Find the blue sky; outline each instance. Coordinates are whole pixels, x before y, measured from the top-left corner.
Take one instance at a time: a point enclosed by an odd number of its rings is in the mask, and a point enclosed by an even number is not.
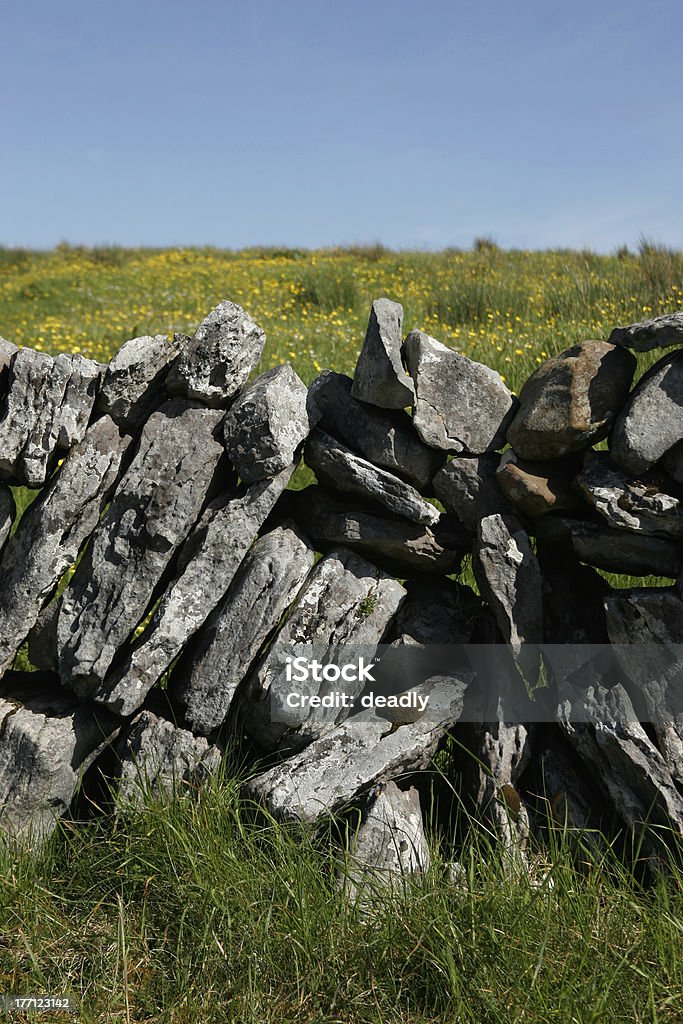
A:
[[[490,236],[503,246],[531,248],[569,246],[608,251],[623,243],[635,248],[640,236],[683,248],[683,4],[678,0],[555,3],[551,0],[426,0],[421,4],[401,0],[175,1],[0,0],[0,108],[2,115],[0,244],[48,247],[60,242],[166,245],[179,244],[316,246],[379,241],[394,248],[468,246],[476,236]]]

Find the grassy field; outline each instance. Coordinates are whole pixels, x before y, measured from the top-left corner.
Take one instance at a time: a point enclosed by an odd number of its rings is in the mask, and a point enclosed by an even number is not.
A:
[[[683,1020],[683,863],[647,884],[623,867],[609,848],[591,861],[575,835],[552,833],[549,853],[532,849],[533,877],[511,876],[503,858],[477,831],[449,851],[434,838],[434,868],[417,888],[377,900],[375,912],[363,917],[347,904],[335,881],[338,853],[327,834],[299,833],[267,823],[255,826],[237,799],[236,780],[222,776],[193,798],[151,802],[144,815],[64,826],[37,860],[0,847],[0,992],[81,992],[81,1021],[392,1024],[536,1024],[681,1024]],[[539,361],[581,339],[607,337],[612,327],[683,307],[683,256],[644,242],[638,252],[604,257],[585,252],[503,252],[483,239],[470,251],[395,253],[376,247],[334,251],[133,250],[68,248],[44,254],[0,249],[0,335],[53,353],[72,350],[105,361],[124,340],[143,333],[190,332],[219,300],[229,298],[243,305],[266,330],[268,339],[261,369],[288,360],[307,382],[324,366],[352,373],[373,298],[384,295],[404,303],[406,329],[420,327],[451,346],[498,369],[515,391]],[[458,883],[444,881],[443,860],[455,854],[465,870]]]

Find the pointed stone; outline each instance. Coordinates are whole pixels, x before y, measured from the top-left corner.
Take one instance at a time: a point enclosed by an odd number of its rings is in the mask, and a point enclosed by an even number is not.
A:
[[[98,408],[108,414],[116,423],[129,432],[136,432],[151,414],[167,398],[165,382],[172,364],[181,350],[183,341],[190,341],[182,335],[176,334],[171,343],[165,335],[143,336],[132,339],[124,343],[111,360],[106,370],[98,401]]]
[[[413,330],[406,338],[405,351],[408,368],[415,384],[414,426],[423,441],[436,449],[458,453],[483,454],[503,447],[507,429],[517,406],[517,401],[496,371],[448,348],[421,331]]]
[[[657,348],[683,345],[683,311],[676,312],[652,319],[632,324],[626,327],[618,327],[613,330],[609,338],[610,343],[620,345],[639,352],[647,352]]]
[[[577,482],[587,499],[612,527],[677,539],[683,538],[683,506],[679,498],[667,492],[664,474],[651,473],[646,481],[627,477],[603,451],[589,453]],[[670,480],[670,492],[677,488]]]
[[[629,397],[616,422],[610,440],[610,453],[615,462],[628,473],[642,474],[657,462],[683,438],[683,351],[676,351],[665,356],[644,374]]]
[[[246,382],[260,360],[265,342],[265,333],[241,307],[229,301],[224,301],[214,308],[198,328],[190,342],[182,350],[167,379],[167,388],[170,393],[182,395],[213,407],[225,406]]]
[[[353,397],[372,405],[387,409],[404,409],[412,404],[414,397],[413,383],[403,367],[401,359],[403,308],[400,304],[381,297],[373,302],[364,344],[357,362],[352,390]]]
[[[497,452],[478,456],[456,456],[435,475],[433,483],[436,495],[447,510],[457,516],[469,531],[476,532],[479,522],[488,515],[497,514],[509,514],[513,512],[513,507],[504,495],[499,485],[496,475],[501,457]]]

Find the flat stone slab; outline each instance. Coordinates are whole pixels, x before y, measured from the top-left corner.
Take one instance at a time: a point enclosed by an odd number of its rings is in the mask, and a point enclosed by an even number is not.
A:
[[[217,434],[222,413],[176,397],[170,400],[149,418],[142,431],[136,455],[117,488],[109,506],[63,596],[58,628],[60,674],[65,684],[71,686],[85,700],[100,687],[118,650],[143,618],[173,556],[193,526],[210,491],[224,451]]]
[[[177,572],[141,636],[136,639],[119,666],[91,691],[94,699],[122,715],[130,715],[141,705],[150,689],[168,669],[193,634],[202,627],[208,616],[224,595],[260,528],[287,484],[295,468],[294,463],[276,477],[250,485],[242,495],[222,497],[211,503],[180,552]]]
[[[511,514],[514,509],[500,488],[496,474],[501,457],[497,452],[478,456],[456,456],[450,461],[435,475],[433,484],[436,495],[446,510],[457,516],[467,530],[475,533],[481,519],[492,514]]]
[[[251,548],[241,565],[223,600],[185,650],[169,679],[169,691],[183,711],[185,720],[194,732],[209,735],[221,726],[229,713],[236,690],[247,674],[264,644],[275,630],[295,598],[314,562],[314,550],[293,522],[282,526],[259,538]]]
[[[332,488],[348,494],[353,494],[379,505],[398,516],[421,525],[430,526],[439,520],[439,511],[424,499],[413,487],[387,471],[376,467],[316,427],[306,445],[304,456],[306,463],[314,472],[320,482]]]
[[[375,406],[387,409],[403,409],[413,404],[414,395],[413,383],[403,367],[401,359],[403,308],[400,304],[381,297],[373,302],[364,343],[356,366],[352,390],[353,397]]]
[[[265,333],[241,307],[229,301],[224,301],[214,308],[201,324],[188,344],[184,346],[167,379],[167,388],[170,393],[182,395],[213,407],[225,406],[246,382],[260,360],[265,342]]]
[[[594,521],[573,519],[561,516],[550,516],[535,520],[533,528],[537,538],[551,544],[560,544],[571,550],[580,561],[609,572],[644,576],[651,575],[676,578],[683,569],[683,553],[680,545],[669,539],[626,530],[618,530]]]
[[[232,404],[224,419],[224,436],[227,451],[243,482],[250,483],[275,476],[292,464],[297,448],[310,432],[311,426],[307,405],[308,389],[289,364],[283,364],[266,372],[246,386]]]
[[[519,457],[532,460],[554,459],[587,448],[607,436],[619,412],[626,401],[636,365],[635,357],[624,348],[600,341],[585,341],[545,361],[525,382],[519,394],[520,405],[507,433],[507,440]]]
[[[143,808],[146,800],[164,795],[173,796],[199,784],[218,770],[222,756],[220,748],[182,728],[149,710],[143,710],[136,717],[117,745],[116,751],[120,764],[119,797],[126,810]]]
[[[577,478],[577,482],[587,499],[612,527],[677,539],[683,538],[683,507],[679,498],[661,488],[660,482],[652,479],[644,481],[627,477],[605,452],[594,452],[589,454],[583,469]]]
[[[8,394],[0,424],[0,471],[11,479],[32,488],[42,487],[54,468],[59,456],[83,438],[90,419],[103,371],[100,364],[77,355],[61,354],[54,358],[44,353],[25,348],[16,352],[10,365]]]
[[[71,449],[59,470],[25,512],[14,534],[7,542],[0,558],[0,676],[8,667],[61,577],[77,558],[84,543],[98,525],[101,512],[116,484],[130,439],[121,435],[118,428],[109,417],[104,416],[90,427],[82,441]]]
[[[582,507],[584,503],[579,492],[573,486],[574,478],[581,468],[580,462],[575,459],[560,459],[541,462],[520,459],[511,448],[501,456],[496,478],[499,488],[514,507],[524,515],[534,517],[560,511],[573,511]]]
[[[655,464],[683,439],[683,352],[677,351],[665,356],[643,375],[629,397],[616,422],[610,440],[610,453],[615,462],[627,472],[637,474],[643,473]]]
[[[107,414],[119,425],[127,431],[136,432],[151,414],[167,397],[165,382],[171,366],[181,350],[183,341],[190,340],[177,333],[171,342],[165,334],[153,336],[141,336],[125,342],[111,360],[106,369],[97,404],[98,408]]]
[[[415,384],[414,426],[423,441],[434,448],[445,451],[479,454],[500,449],[504,446],[507,429],[515,413],[517,401],[496,371],[446,347],[425,333],[415,330],[406,337],[405,352],[408,367]]]
[[[639,352],[646,352],[658,348],[683,345],[683,310],[677,312],[632,324],[626,327],[616,327],[609,336],[609,343],[617,344]]]
[[[324,369],[309,388],[309,399],[320,415],[319,426],[327,433],[345,444],[373,464],[398,476],[423,492],[430,492],[432,479],[446,457],[426,446],[417,435],[410,416],[403,411],[381,411],[354,398],[352,394],[353,381],[350,377]]]
[[[322,550],[340,546],[347,547],[400,577],[416,573],[455,573],[460,569],[463,556],[470,550],[470,541],[464,530],[452,516],[442,515],[433,526],[424,526],[375,513],[371,508],[352,504],[334,498],[322,488],[312,485],[290,496],[290,512]]]
[[[58,820],[69,808],[77,791],[81,775],[93,762],[98,755],[117,735],[121,722],[107,712],[77,701],[73,694],[60,688],[57,677],[42,673],[8,673],[0,686],[0,827],[12,835],[16,835],[37,848],[54,829]]]

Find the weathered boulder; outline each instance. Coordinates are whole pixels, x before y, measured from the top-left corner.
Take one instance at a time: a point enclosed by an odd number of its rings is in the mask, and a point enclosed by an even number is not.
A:
[[[71,693],[60,688],[58,678],[44,673],[8,673],[0,686],[0,828],[37,847],[54,830],[57,820],[68,810],[77,791],[81,775],[92,763],[105,746],[115,738],[122,723],[106,711],[78,702]]]
[[[557,458],[588,447],[606,436],[627,398],[636,365],[635,357],[625,349],[602,341],[586,341],[567,350],[543,363],[524,384],[519,395],[520,406],[507,432],[507,438],[517,455],[525,459],[538,460]]]
[[[135,457],[123,477],[63,597],[58,627],[60,673],[65,684],[71,686],[85,699],[101,685],[118,650],[144,616],[174,553],[193,527],[210,491],[225,450],[216,435],[222,413],[176,397],[167,402],[151,416],[143,428]]]
[[[287,702],[288,694],[302,688],[287,679],[286,661],[299,655],[339,667],[356,661],[356,652],[370,662],[406,592],[399,582],[351,551],[339,549],[322,558],[311,573],[292,606],[283,626],[264,655],[247,678],[240,706],[246,728],[256,743],[265,749],[274,749],[281,741],[288,746],[304,746],[348,714],[348,706],[313,709],[309,703],[294,708]],[[352,699],[362,690],[364,683],[357,672],[357,677],[349,682],[341,678],[333,684],[335,691]],[[301,691],[306,694],[325,695],[331,688],[326,680],[308,678]]]
[[[41,487],[54,469],[60,452],[65,452],[84,436],[96,398],[103,370],[102,365],[78,355],[59,354],[56,358],[24,347],[15,353],[10,366],[9,389],[0,424],[0,469],[6,476],[30,487]]]
[[[433,526],[422,526],[399,519],[381,515],[368,507],[353,505],[335,498],[320,487],[313,485],[289,496],[288,507],[289,512],[323,551],[332,547],[345,546],[370,559],[384,569],[400,577],[419,572],[451,574],[458,571],[464,555],[469,551],[470,541],[465,531],[452,516],[442,515]]]
[[[288,363],[271,369],[254,380],[242,390],[226,414],[224,422],[224,436],[227,451],[243,482],[250,483],[275,476],[292,464],[297,447],[309,434],[311,427],[307,405],[308,389]]]
[[[10,534],[16,513],[16,509],[14,496],[10,488],[4,484],[0,484],[0,552],[1,552]]]
[[[320,415],[319,425],[327,433],[343,442],[370,462],[393,473],[424,492],[429,490],[432,479],[446,456],[425,446],[417,435],[410,417],[403,411],[380,411],[352,396],[353,379],[330,370],[324,370],[313,382],[309,391],[310,402]]]
[[[629,473],[640,474],[650,468],[683,438],[683,351],[676,351],[666,355],[644,374],[634,389],[616,421],[610,440],[610,453],[615,462]]]
[[[640,480],[627,477],[605,452],[590,452],[587,457],[583,468],[577,479],[577,483],[588,500],[612,527],[675,538],[683,538],[683,506],[677,497],[663,489],[662,473],[657,480],[650,473],[650,479]]]
[[[150,689],[171,665],[193,633],[201,627],[212,610],[224,595],[258,531],[285,487],[295,467],[293,464],[273,478],[250,485],[243,494],[228,494],[211,503],[180,551],[176,576],[167,589],[144,631],[121,659],[121,664],[105,677],[103,682],[91,689],[91,697],[122,715],[130,715],[141,705]]]
[[[120,764],[118,794],[124,809],[129,811],[141,808],[147,799],[179,794],[190,786],[198,784],[217,771],[223,754],[218,746],[209,744],[205,737],[199,737],[146,708],[138,714],[116,744],[116,753]]]
[[[306,463],[314,472],[320,482],[345,493],[354,494],[374,503],[403,518],[422,525],[434,525],[439,519],[439,511],[428,502],[409,484],[383,469],[379,469],[316,427],[306,444],[304,456]]]
[[[276,628],[297,594],[314,562],[314,550],[293,523],[286,523],[258,539],[243,561],[223,600],[184,651],[169,680],[169,690],[183,711],[185,720],[194,732],[209,735],[223,724],[238,686],[249,670],[262,647]]]
[[[520,459],[513,450],[509,449],[502,454],[496,476],[497,484],[510,503],[524,515],[533,517],[559,511],[572,511],[582,507],[583,503],[580,495],[573,486],[573,479],[580,468],[580,462],[573,458],[536,462]]]
[[[472,457],[456,456],[441,469],[434,477],[433,484],[436,495],[446,510],[456,515],[467,529],[474,533],[481,519],[492,514],[508,514],[513,512],[513,508],[500,489],[496,475],[501,456],[496,452]]]
[[[0,675],[8,667],[59,580],[76,559],[84,543],[97,526],[103,508],[115,486],[130,439],[121,435],[118,428],[109,417],[104,416],[89,428],[82,441],[71,449],[58,472],[26,510],[14,534],[7,542],[0,558]]]
[[[617,327],[610,333],[609,342],[640,352],[646,352],[658,348],[683,345],[683,310],[674,313],[632,324],[626,327]]]
[[[229,301],[224,301],[214,308],[201,324],[188,344],[183,347],[167,378],[167,390],[213,407],[225,406],[246,382],[258,363],[265,343],[265,333],[241,307]]]
[[[388,409],[403,409],[413,404],[414,395],[413,383],[403,367],[401,359],[403,308],[400,304],[381,297],[373,302],[365,339],[356,366],[352,390],[353,397],[373,405]]]
[[[416,430],[425,443],[440,450],[476,454],[494,451],[503,447],[507,429],[517,408],[517,401],[496,371],[446,347],[425,333],[414,329],[406,338],[405,351],[408,368],[415,383],[415,404],[413,420]]]
[[[182,343],[187,341],[183,335],[175,334],[172,343],[165,334],[153,336],[141,336],[125,342],[112,358],[105,372],[97,404],[98,408],[110,416],[116,423],[129,432],[136,432],[156,408],[167,398],[165,382],[171,366],[181,350]]]
[[[550,545],[559,545],[571,550],[580,561],[609,572],[630,574],[636,576],[653,575],[674,578],[683,570],[683,552],[680,545],[668,539],[623,529],[618,530],[596,521],[573,519],[559,515],[543,517],[534,522],[533,529],[538,539]]]

